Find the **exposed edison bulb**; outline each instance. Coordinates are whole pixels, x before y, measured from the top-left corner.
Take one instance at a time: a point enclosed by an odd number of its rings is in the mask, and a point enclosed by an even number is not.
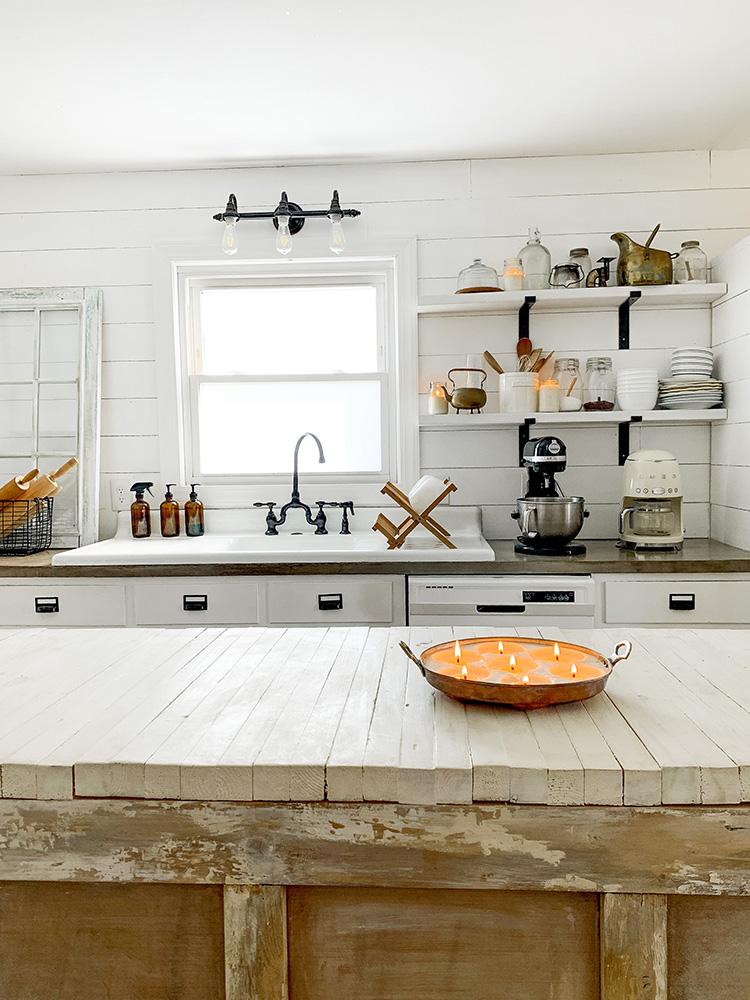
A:
[[[230,255],[237,253],[239,246],[239,237],[237,225],[238,220],[232,217],[225,219],[225,226],[222,238],[221,246],[224,253]]]
[[[289,226],[289,216],[281,214],[277,216],[278,227],[275,244],[276,249],[280,254],[285,255],[289,254],[292,249],[292,238]]]
[[[334,214],[330,216],[331,220],[331,228],[329,240],[329,248],[333,253],[340,254],[345,250],[346,244],[346,238],[342,222],[342,216]]]

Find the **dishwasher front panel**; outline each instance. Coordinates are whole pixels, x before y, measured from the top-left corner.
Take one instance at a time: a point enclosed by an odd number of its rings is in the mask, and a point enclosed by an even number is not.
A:
[[[593,627],[595,619],[595,585],[591,576],[479,576],[408,577],[409,624],[414,626],[479,625],[492,627],[519,626]]]

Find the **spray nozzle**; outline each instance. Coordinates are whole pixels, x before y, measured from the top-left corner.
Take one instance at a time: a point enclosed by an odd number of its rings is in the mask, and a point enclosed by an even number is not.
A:
[[[154,485],[153,482],[137,482],[131,486],[130,490],[135,492],[137,500],[143,499],[144,492],[146,492],[153,496],[152,492],[150,488]]]

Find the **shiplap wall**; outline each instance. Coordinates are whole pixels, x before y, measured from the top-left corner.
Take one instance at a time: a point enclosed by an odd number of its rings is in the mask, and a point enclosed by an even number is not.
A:
[[[728,295],[714,306],[713,340],[719,377],[724,379],[728,410],[728,421],[712,430],[711,515],[712,537],[750,550],[750,240],[746,239],[717,258],[716,265],[717,278],[728,283]]]
[[[148,477],[159,481],[152,264],[153,244],[186,240],[219,241],[219,227],[210,217],[234,190],[244,209],[266,209],[276,203],[282,187],[301,204],[324,206],[334,185],[347,203],[361,206],[364,215],[355,224],[364,236],[418,238],[420,295],[453,291],[456,273],[476,255],[501,268],[504,256],[518,252],[530,225],[539,225],[555,260],[563,259],[571,246],[588,245],[594,257],[615,252],[608,234],[620,228],[641,239],[658,220],[664,226],[658,245],[676,249],[683,238],[698,237],[712,257],[750,233],[750,150],[467,161],[13,177],[0,178],[0,285],[99,285],[104,293],[102,444],[102,532],[111,533],[114,521],[108,508],[111,477]],[[512,534],[513,525],[505,515],[519,484],[512,431],[486,431],[452,436],[423,433],[423,467],[450,471],[461,487],[461,501],[482,504],[489,537]],[[596,506],[587,534],[612,536],[619,485],[614,430],[564,432],[572,457],[565,490],[585,494]],[[440,330],[441,319],[420,323],[421,391],[430,377],[444,376],[448,361],[463,360],[467,351],[494,349],[502,358],[513,340],[500,323],[491,330],[475,319],[462,330]],[[671,449],[686,464],[689,533],[703,535],[708,531],[710,441],[707,429],[657,430],[641,430],[642,443]],[[581,354],[613,352],[614,315],[579,322],[573,317],[534,317],[532,329],[540,343]],[[679,313],[666,325],[633,310],[634,363],[652,356],[662,368],[665,348],[675,343],[708,343],[705,320]]]

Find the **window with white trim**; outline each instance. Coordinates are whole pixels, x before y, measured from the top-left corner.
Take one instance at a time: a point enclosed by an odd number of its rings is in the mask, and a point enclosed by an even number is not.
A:
[[[272,486],[289,480],[293,446],[302,433],[312,432],[322,440],[327,462],[320,466],[314,448],[299,455],[306,482],[347,488],[362,500],[373,496],[386,480],[414,474],[417,424],[405,433],[402,424],[416,391],[413,381],[416,345],[400,340],[394,259],[326,262],[232,262],[231,273],[219,263],[172,262],[178,335],[175,344],[183,480],[210,485]]]

